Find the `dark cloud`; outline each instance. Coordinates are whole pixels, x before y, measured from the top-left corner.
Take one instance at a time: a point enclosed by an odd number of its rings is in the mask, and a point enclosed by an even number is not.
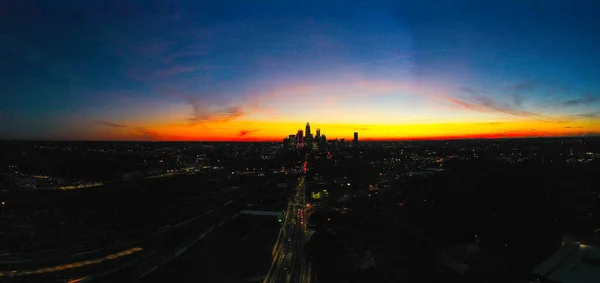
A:
[[[540,115],[536,113],[522,109],[523,97],[524,93],[532,91],[539,86],[535,83],[527,81],[515,84],[506,87],[512,100],[507,102],[500,102],[491,97],[487,91],[481,89],[477,89],[469,86],[463,86],[459,87],[459,90],[469,95],[468,99],[450,98],[449,100],[454,103],[470,109],[482,112],[501,112],[507,114],[523,117],[540,117]]]
[[[160,134],[154,131],[148,130],[147,128],[138,126],[131,126],[123,124],[116,123],[111,121],[101,120],[94,120],[93,124],[107,127],[122,128],[129,128],[133,130],[134,135],[133,139],[143,141],[152,141],[160,139]]]
[[[475,111],[489,113],[498,112],[521,117],[538,118],[543,118],[539,114],[529,111],[521,109],[517,106],[513,104],[502,102],[497,101],[490,97],[485,95],[481,92],[472,90],[473,89],[466,89],[469,90],[470,98],[464,99],[449,97],[447,98],[450,102]]]
[[[568,126],[563,128],[572,129],[579,129],[584,127],[574,127]]]
[[[531,92],[539,86],[535,83],[527,81],[526,81],[520,83],[514,84],[509,86],[508,89],[512,98],[513,98],[513,104],[517,106],[521,106],[523,101],[523,94],[527,92]]]
[[[241,107],[235,106],[217,107],[219,108],[211,107],[204,103],[201,99],[197,98],[187,98],[187,102],[193,107],[192,116],[189,121],[193,123],[200,123],[212,121],[227,122],[237,119],[246,113],[242,111]]]
[[[600,117],[600,111],[595,111],[597,112],[582,113],[574,115],[574,116],[584,118],[595,118]]]
[[[253,133],[259,131],[259,129],[254,129],[250,130],[245,130],[239,131],[238,136],[240,137],[245,136],[251,133]]]
[[[560,106],[568,107],[589,104],[596,103],[600,102],[600,96],[596,96],[589,93],[587,93],[579,97],[575,98],[574,98],[560,102],[559,103]]]
[[[479,95],[486,94],[486,92],[482,90],[473,88],[469,86],[463,86],[459,87],[459,90],[463,92],[467,93],[471,95]]]
[[[132,76],[138,79],[159,79],[168,78],[179,75],[184,74],[190,73],[195,71],[199,68],[194,67],[173,65],[173,66],[166,67],[161,69],[157,69],[147,73],[143,74],[132,74]]]
[[[103,120],[97,120],[92,122],[94,123],[94,124],[102,126],[111,127],[125,128],[129,126],[121,124],[120,124],[109,121]]]
[[[194,111],[192,117],[188,120],[193,123],[199,123],[212,121],[213,122],[229,122],[238,118],[245,114],[240,107],[228,107],[220,109],[214,110],[210,110]]]
[[[233,105],[222,105],[225,104],[213,101],[216,97],[210,93],[196,92],[187,92],[172,88],[167,88],[165,89],[156,89],[156,91],[172,98],[185,100],[185,102],[191,106],[192,110],[190,116],[187,120],[192,125],[202,125],[206,122],[227,122],[232,121],[248,113],[244,111],[243,112],[242,107]]]
[[[516,92],[533,91],[538,85],[535,83],[527,81],[523,82],[511,85],[507,88],[510,90]]]
[[[151,131],[143,127],[134,127],[135,131],[138,140],[149,141],[159,140],[160,139],[160,135],[157,132]]]

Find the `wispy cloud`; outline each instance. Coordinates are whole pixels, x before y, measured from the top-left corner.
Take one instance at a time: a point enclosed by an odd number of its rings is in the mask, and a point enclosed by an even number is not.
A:
[[[594,111],[596,112],[582,113],[573,115],[576,117],[585,118],[596,118],[600,117],[600,111]]]
[[[188,97],[186,101],[192,106],[192,111],[191,116],[188,120],[193,124],[196,124],[206,122],[228,122],[236,119],[246,114],[241,107],[237,106],[220,106],[210,105],[206,103],[199,98],[192,97]]]
[[[93,125],[94,124],[102,126],[111,127],[124,128],[128,127],[127,125],[115,123],[115,122],[103,120],[97,120],[93,121]]]
[[[559,105],[565,107],[575,106],[589,104],[596,103],[600,102],[600,96],[595,96],[589,93],[587,93],[583,95],[582,96],[563,101],[559,102]]]
[[[245,136],[252,133],[259,131],[261,130],[258,129],[254,129],[250,130],[243,130],[239,131],[238,136],[239,137]]]
[[[199,56],[207,55],[208,53],[209,52],[203,50],[197,49],[199,50],[185,50],[161,55],[160,60],[165,63],[171,63],[176,60],[193,58]]]
[[[472,88],[474,87],[466,86],[461,86],[460,85],[459,90],[469,94],[472,95],[482,95],[487,93],[486,91],[478,89]]]
[[[463,86],[458,89],[470,95],[466,98],[461,98],[449,96],[446,97],[447,100],[457,105],[479,112],[490,113],[497,112],[515,116],[541,119],[543,115],[520,108],[521,100],[517,99],[511,103],[504,101],[498,101],[485,93],[487,92]],[[530,89],[532,86],[528,84],[522,84],[520,85],[515,85],[513,88],[521,90]]]
[[[134,133],[139,140],[155,141],[160,139],[160,134],[157,132],[148,129],[144,127],[134,127]]]
[[[508,86],[508,89],[515,92],[532,91],[538,86],[537,84],[529,81],[526,81],[514,84]]]
[[[483,96],[475,96],[468,99],[462,99],[450,97],[447,97],[447,100],[453,103],[458,105],[475,111],[487,113],[492,113],[494,112],[507,114],[515,116],[533,118],[543,118],[540,114],[533,112],[521,109],[516,108],[509,104],[505,103],[499,102],[489,97]]]
[[[129,129],[130,134],[131,134],[133,139],[145,141],[150,141],[159,140],[161,135],[157,132],[150,130],[145,127],[139,126],[131,126],[129,125],[116,123],[111,121],[103,120],[96,120],[91,123],[105,127]]]
[[[161,78],[170,77],[181,74],[189,73],[194,71],[198,69],[196,67],[176,66],[172,66],[164,69],[159,69],[152,72],[151,72],[145,76],[148,78]]]
[[[359,76],[358,78],[346,83],[318,85],[291,85],[256,97],[257,104],[274,101],[283,101],[290,104],[303,98],[309,97],[313,94],[318,94],[318,99],[325,105],[332,104],[342,101],[347,101],[351,99],[370,98],[374,95],[392,95],[396,97],[402,95],[428,98],[434,101],[448,101],[459,106],[475,111],[485,113],[498,113],[521,117],[534,118],[538,120],[548,119],[540,114],[522,107],[519,99],[509,99],[505,97],[497,97],[485,90],[467,86],[459,86],[458,91],[463,95],[449,93],[453,86],[423,83],[416,84],[411,82],[391,81],[382,81],[365,79]],[[534,83],[521,83],[510,86],[511,92],[520,93],[536,88]]]
[[[537,84],[529,81],[524,81],[526,82],[522,82],[508,86],[508,89],[512,98],[513,98],[513,104],[517,106],[521,106],[523,101],[523,97],[524,93],[534,91],[538,86]]]
[[[169,87],[165,88],[156,88],[155,91],[173,99],[181,101],[182,100],[192,108],[186,120],[191,126],[198,125],[204,126],[204,123],[209,122],[229,122],[248,114],[247,108],[242,108],[242,106],[224,101],[217,96],[209,92],[182,90],[178,88]],[[253,107],[245,103],[245,107]]]

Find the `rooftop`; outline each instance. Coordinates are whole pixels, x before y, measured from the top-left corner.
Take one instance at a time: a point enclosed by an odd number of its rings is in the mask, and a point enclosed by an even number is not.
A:
[[[582,244],[576,242],[566,241],[562,247],[549,258],[534,269],[532,273],[554,281],[567,283],[571,282],[584,283],[598,282],[598,278],[600,278],[600,248]]]

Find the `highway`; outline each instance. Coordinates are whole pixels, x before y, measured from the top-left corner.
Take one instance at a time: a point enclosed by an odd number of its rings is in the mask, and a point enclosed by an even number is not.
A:
[[[293,195],[289,201],[284,220],[279,233],[279,236],[272,251],[273,259],[271,266],[262,283],[295,282],[307,283],[310,282],[310,267],[303,255],[303,251],[306,241],[306,231],[307,219],[305,215],[306,204],[305,199],[305,178],[301,177]]]
[[[88,239],[89,245],[84,245],[85,242],[76,242],[69,248],[59,248],[39,251],[29,254],[3,254],[0,258],[0,281],[7,280],[21,280],[43,282],[56,281],[59,275],[66,278],[76,280],[83,278],[89,281],[100,277],[113,271],[120,271],[123,266],[137,265],[133,272],[141,270],[147,262],[153,266],[163,259],[176,257],[187,248],[177,247],[183,244],[188,244],[193,240],[203,237],[214,228],[224,224],[225,220],[232,219],[240,209],[248,192],[239,191],[232,193],[215,196],[210,200],[215,203],[209,206],[192,202],[183,204],[176,210],[162,221],[147,224],[144,230],[137,227],[129,227],[117,235],[109,236],[120,241],[114,240],[110,246],[98,248],[98,243]],[[190,240],[191,235],[196,235],[195,239]],[[144,274],[148,270],[142,270]],[[203,232],[205,233],[198,237]]]

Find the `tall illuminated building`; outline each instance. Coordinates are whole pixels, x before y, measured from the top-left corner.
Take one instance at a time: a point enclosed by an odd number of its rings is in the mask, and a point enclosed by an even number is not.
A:
[[[310,129],[310,125],[307,121],[306,128],[306,130],[304,134],[303,144],[309,148],[311,148],[313,139],[312,134]]]
[[[297,133],[296,138],[297,145],[302,145],[304,143],[304,139],[303,132],[300,128]]]

